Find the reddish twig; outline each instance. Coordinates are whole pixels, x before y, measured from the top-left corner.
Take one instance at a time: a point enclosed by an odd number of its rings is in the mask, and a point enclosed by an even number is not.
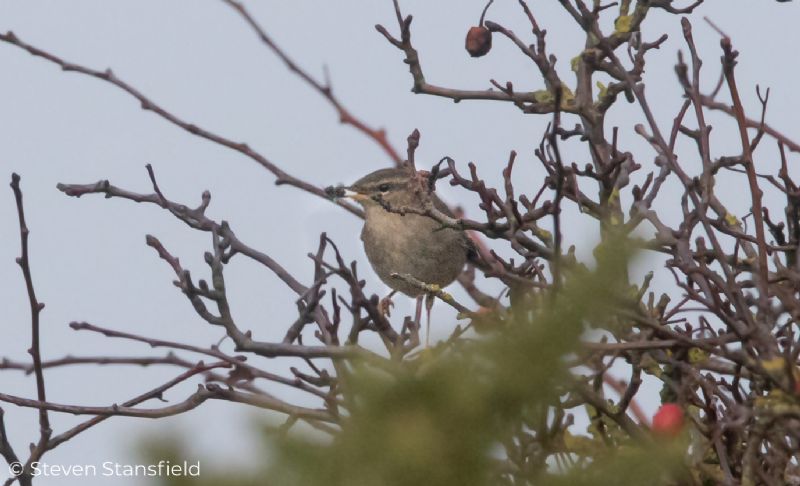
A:
[[[759,273],[759,306],[762,311],[767,312],[769,294],[769,270],[767,262],[767,252],[764,226],[762,198],[763,193],[758,184],[745,117],[744,111],[738,91],[734,72],[738,52],[733,50],[730,38],[724,35],[720,43],[723,50],[723,69],[733,102],[735,115],[739,129],[745,166],[749,183],[752,202],[752,212],[754,219],[758,249]]]
[[[336,111],[342,124],[349,125],[365,135],[379,145],[394,163],[399,166],[403,161],[399,154],[388,140],[386,132],[383,128],[372,128],[351,113],[333,93],[330,83],[323,84],[315,79],[298,65],[285,51],[278,46],[252,16],[242,3],[234,0],[222,0],[239,14],[255,32],[262,42],[279,57],[289,70],[293,72],[327,100]]]

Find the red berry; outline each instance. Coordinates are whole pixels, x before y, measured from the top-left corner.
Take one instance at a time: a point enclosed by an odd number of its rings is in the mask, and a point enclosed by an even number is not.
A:
[[[470,28],[466,37],[465,44],[466,49],[472,57],[480,57],[486,54],[490,51],[492,44],[492,38],[490,30],[483,26],[475,26]]]
[[[652,430],[657,434],[670,437],[677,436],[682,430],[684,422],[684,413],[681,407],[674,403],[666,403],[661,406],[653,417]]]

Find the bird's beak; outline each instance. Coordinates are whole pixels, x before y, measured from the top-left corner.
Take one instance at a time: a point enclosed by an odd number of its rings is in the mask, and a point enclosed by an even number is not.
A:
[[[343,197],[349,198],[353,200],[359,201],[369,199],[369,196],[352,190],[348,188],[344,188],[343,195]]]

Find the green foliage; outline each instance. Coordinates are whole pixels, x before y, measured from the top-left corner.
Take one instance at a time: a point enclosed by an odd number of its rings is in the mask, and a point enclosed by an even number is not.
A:
[[[625,285],[612,277],[625,262],[625,251],[619,245],[598,249],[596,272],[573,266],[563,287],[555,293],[532,293],[514,303],[500,331],[476,340],[462,339],[437,346],[380,371],[363,363],[354,363],[341,386],[349,404],[349,415],[342,419],[341,432],[326,442],[292,434],[277,441],[277,453],[270,455],[271,464],[263,473],[264,483],[285,486],[477,486],[512,483],[505,468],[514,468],[514,477],[536,485],[666,484],[671,471],[679,470],[680,456],[669,447],[655,448],[644,433],[636,443],[610,420],[602,424],[593,421],[594,434],[589,436],[557,427],[547,428],[554,414],[563,418],[562,402],[574,392],[572,384],[578,381],[568,368],[565,357],[574,351],[587,324],[609,327],[618,318],[616,310],[633,306]],[[540,448],[526,459],[509,457],[526,435],[536,439],[528,446]],[[247,484],[251,483],[220,482],[216,484]]]

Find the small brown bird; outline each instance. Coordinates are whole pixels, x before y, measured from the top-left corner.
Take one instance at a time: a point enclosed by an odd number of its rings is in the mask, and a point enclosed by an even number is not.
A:
[[[396,212],[405,208],[424,210],[428,197],[437,210],[452,217],[452,212],[436,195],[424,190],[405,168],[380,169],[363,177],[350,186],[343,188],[343,195],[357,201],[365,210],[365,222],[361,236],[369,262],[382,281],[395,291],[417,298],[417,323],[425,291],[392,275],[406,274],[424,283],[445,287],[455,280],[462,270],[473,247],[464,231],[445,227],[439,222],[429,216],[407,212],[403,214]]]

